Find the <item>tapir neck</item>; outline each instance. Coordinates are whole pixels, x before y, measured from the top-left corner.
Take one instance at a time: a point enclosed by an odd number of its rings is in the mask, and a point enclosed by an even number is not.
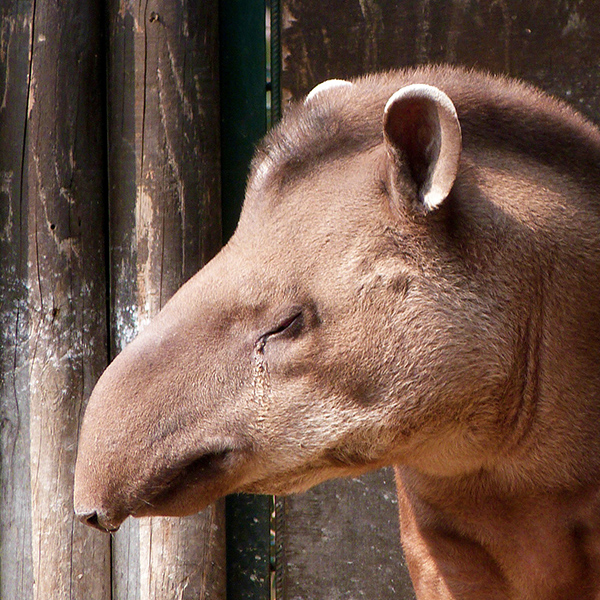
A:
[[[544,494],[501,496],[464,481],[455,485],[447,481],[437,484],[404,467],[396,467],[402,541],[418,600],[591,600],[600,598],[600,494],[598,489],[582,489],[577,493],[548,492]]]

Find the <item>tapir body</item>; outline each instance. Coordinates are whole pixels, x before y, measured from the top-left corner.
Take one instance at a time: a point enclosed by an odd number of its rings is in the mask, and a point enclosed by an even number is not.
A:
[[[76,508],[84,522],[112,531],[129,515],[189,515],[231,491],[282,494],[301,491],[324,480],[394,464],[396,469],[403,545],[419,600],[588,600],[600,598],[600,131],[573,110],[524,84],[458,69],[424,68],[323,84],[292,109],[256,151],[238,230],[224,249],[177,293],[156,318],[109,366],[93,392],[82,427],[76,473]]]

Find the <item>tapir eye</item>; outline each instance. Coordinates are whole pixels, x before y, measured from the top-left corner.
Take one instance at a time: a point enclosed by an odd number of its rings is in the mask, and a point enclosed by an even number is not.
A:
[[[265,334],[264,334],[263,339],[267,340],[271,338],[284,337],[295,337],[299,334],[303,327],[304,321],[302,312],[298,310],[291,313],[280,321],[276,326]]]

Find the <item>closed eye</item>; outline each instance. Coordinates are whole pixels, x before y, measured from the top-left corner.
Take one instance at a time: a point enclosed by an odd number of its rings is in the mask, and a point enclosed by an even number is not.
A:
[[[302,312],[299,311],[294,313],[280,322],[276,327],[264,334],[264,338],[265,340],[276,337],[294,337],[298,335],[302,329],[304,320]]]

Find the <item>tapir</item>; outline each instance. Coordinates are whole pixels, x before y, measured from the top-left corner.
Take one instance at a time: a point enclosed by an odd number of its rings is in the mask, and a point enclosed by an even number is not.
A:
[[[286,494],[300,492],[325,480],[393,465],[396,471],[402,542],[418,600],[591,600],[600,598],[600,131],[575,110],[528,85],[504,78],[450,67],[426,67],[322,83],[292,107],[255,151],[238,229],[222,251],[178,291],[146,329],[118,355],[100,379],[90,399],[81,429],[75,476],[75,507],[81,521],[112,532],[129,516],[191,514],[231,492]]]

